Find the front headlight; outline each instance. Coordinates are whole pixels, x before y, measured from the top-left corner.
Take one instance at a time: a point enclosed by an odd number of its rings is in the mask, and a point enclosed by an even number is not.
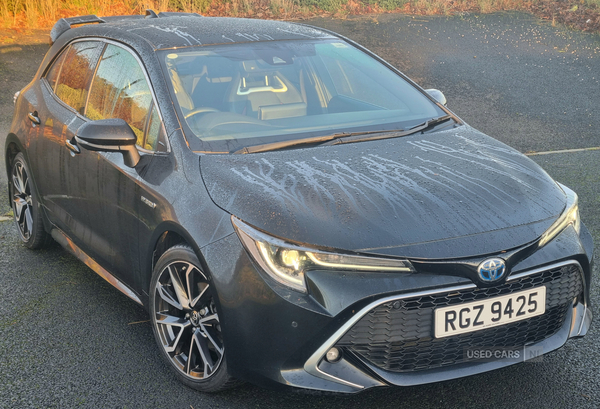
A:
[[[552,240],[566,228],[571,224],[579,236],[581,226],[578,203],[578,197],[576,193],[562,184],[561,186],[567,196],[567,205],[564,212],[561,215],[542,236],[539,243],[540,248]]]
[[[305,272],[310,270],[321,269],[348,271],[395,272],[415,272],[414,268],[409,261],[371,257],[358,256],[338,253],[326,252],[295,244],[276,238],[249,226],[236,217],[232,216],[231,220],[241,241],[248,252],[252,257],[267,274],[280,283],[302,292],[307,292],[305,281]]]

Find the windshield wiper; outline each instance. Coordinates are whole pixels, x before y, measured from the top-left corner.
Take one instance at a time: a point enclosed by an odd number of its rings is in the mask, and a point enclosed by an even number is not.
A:
[[[324,143],[321,145],[332,145],[368,141],[383,139],[402,137],[420,132],[424,132],[442,123],[452,119],[452,115],[445,115],[440,117],[431,119],[418,125],[406,130],[392,131],[380,131],[358,132],[349,134]]]
[[[290,140],[281,141],[258,145],[250,146],[242,148],[233,152],[233,154],[245,154],[284,149],[301,145],[321,144],[347,135],[347,133],[343,133],[341,134],[337,134]]]
[[[234,154],[244,154],[278,150],[304,145],[316,145],[323,146],[374,140],[400,137],[410,135],[419,132],[423,132],[440,124],[447,121],[453,117],[449,115],[434,118],[407,130],[368,131],[358,132],[345,132],[328,135],[307,138],[287,140],[264,144],[251,146],[242,148],[231,153]]]

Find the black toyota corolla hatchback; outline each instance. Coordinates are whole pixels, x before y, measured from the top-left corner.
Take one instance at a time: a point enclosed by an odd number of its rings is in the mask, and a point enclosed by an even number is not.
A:
[[[220,18],[149,11],[146,16],[61,18],[51,32],[52,44],[33,81],[15,96],[15,114],[5,147],[10,199],[21,238],[28,248],[40,248],[53,238],[135,302],[147,307],[160,353],[182,382],[201,391],[218,391],[245,380],[268,387],[291,387],[351,393],[377,386],[422,384],[480,373],[528,359],[561,347],[568,339],[585,335],[592,319],[589,291],[593,245],[589,232],[580,221],[576,193],[554,181],[529,158],[468,126],[446,108],[442,92],[422,89],[383,60],[348,39],[322,29],[282,22]]]

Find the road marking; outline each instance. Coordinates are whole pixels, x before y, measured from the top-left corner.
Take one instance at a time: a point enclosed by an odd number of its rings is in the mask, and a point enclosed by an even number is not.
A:
[[[527,156],[536,156],[553,154],[570,153],[600,150],[600,147],[591,147],[589,148],[568,149],[564,150],[549,151],[537,152],[528,152],[524,154]]]

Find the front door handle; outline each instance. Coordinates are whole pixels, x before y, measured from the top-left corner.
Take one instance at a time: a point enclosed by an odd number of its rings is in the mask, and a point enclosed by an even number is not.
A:
[[[69,140],[67,139],[65,142],[66,147],[71,151],[71,155],[74,156],[75,154],[79,154],[81,152],[79,147],[75,144]]]
[[[28,117],[35,127],[35,125],[39,125],[41,124],[41,120],[39,119],[37,111],[35,111],[33,112],[28,114]]]

